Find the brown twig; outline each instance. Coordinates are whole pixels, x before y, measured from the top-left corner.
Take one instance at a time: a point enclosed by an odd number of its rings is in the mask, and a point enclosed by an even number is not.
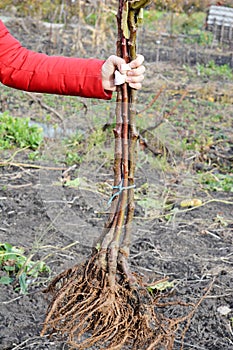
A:
[[[23,163],[7,162],[0,162],[0,166],[4,166],[3,167],[7,166],[11,166],[25,168],[43,169],[48,170],[54,170],[63,171],[67,168],[61,167],[49,167],[40,165],[32,164]]]
[[[59,120],[63,122],[63,120],[64,120],[62,115],[57,111],[53,108],[44,103],[41,99],[42,98],[39,98],[34,94],[30,92],[25,92],[25,95],[31,98],[34,102],[38,103],[41,107],[52,113],[57,117],[58,117]]]
[[[161,87],[159,91],[158,92],[148,104],[146,107],[141,110],[137,112],[137,114],[141,114],[143,113],[153,106],[153,105],[158,99],[162,92],[164,91],[165,87]]]
[[[166,118],[172,115],[177,108],[183,100],[187,95],[188,94],[188,90],[185,90],[178,101],[177,102],[173,107],[170,112],[166,113],[164,117],[165,118]]]
[[[160,155],[161,153],[162,152],[158,151],[148,143],[148,142],[143,136],[146,132],[154,130],[164,123],[165,120],[174,113],[177,108],[186,96],[188,94],[188,90],[185,90],[181,97],[173,107],[170,112],[166,113],[160,120],[153,125],[147,128],[142,130],[139,134],[139,136],[140,144],[144,147],[142,148],[146,148],[150,151],[156,156]],[[138,114],[141,113],[149,108],[150,108],[160,95],[164,89],[165,88],[161,88],[157,95],[156,95],[147,107],[138,113]]]

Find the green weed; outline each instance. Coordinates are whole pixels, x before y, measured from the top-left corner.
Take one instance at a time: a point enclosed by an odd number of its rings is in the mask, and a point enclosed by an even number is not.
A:
[[[50,268],[42,261],[32,261],[32,255],[27,256],[24,249],[20,247],[15,247],[8,243],[0,243],[0,267],[6,274],[0,277],[0,284],[11,284],[17,281],[19,285],[19,287],[20,293],[24,294],[27,292],[29,284],[36,280],[39,276],[41,274],[50,272]]]
[[[179,12],[174,13],[167,11],[149,9],[149,11],[145,10],[144,13],[144,26],[150,30],[154,30],[155,28],[160,30],[162,28],[170,29],[173,34],[179,34],[183,33],[188,34],[200,34],[203,30],[203,26],[205,22],[206,14],[203,12],[198,12],[191,14],[193,15],[188,15],[184,13],[177,13]]]
[[[199,42],[197,43],[203,46],[207,45],[210,46],[212,44],[214,37],[212,32],[211,32],[204,31],[200,32],[197,42]]]
[[[215,173],[217,174],[209,173],[202,173],[200,174],[199,175],[199,182],[203,185],[205,189],[213,191],[233,192],[233,175],[231,174],[227,174]]]
[[[9,116],[8,112],[4,112],[4,113],[0,115],[0,148],[1,150],[5,149],[9,149],[15,147],[23,148],[27,147],[35,150],[42,144],[43,136],[42,129],[35,125],[30,125],[30,118],[20,118]]]
[[[96,126],[97,127],[90,132],[85,138],[83,133],[77,133],[69,137],[68,139],[64,140],[64,144],[66,151],[65,163],[68,165],[77,164],[81,164],[84,160],[87,154],[91,157],[90,152],[91,154],[95,153],[95,159],[100,158],[98,157],[108,160],[107,158],[111,158],[111,155],[108,154],[108,141],[111,134],[112,138],[112,131],[106,129],[105,132],[102,127]]]
[[[211,77],[215,77],[215,78],[219,77],[231,80],[233,79],[233,74],[232,70],[229,65],[226,64],[222,65],[216,65],[214,61],[212,60],[205,64],[206,65],[197,63],[196,68],[198,72],[201,76]]]
[[[65,161],[66,165],[70,166],[71,165],[76,164],[80,164],[82,161],[82,156],[81,156],[75,151],[67,151],[65,158]]]
[[[181,20],[179,24],[180,26],[181,24],[181,30],[186,34],[190,34],[192,35],[197,34],[201,35],[201,33],[205,33],[203,30],[204,22],[205,24],[206,14],[203,12],[197,12],[190,15],[184,14],[180,14]]]
[[[148,10],[144,10],[144,20],[143,22],[146,27],[151,30],[154,30],[155,28],[155,23],[157,27],[161,21],[165,21],[164,20],[167,16],[165,12],[163,11],[154,10],[150,9],[148,12]]]
[[[209,46],[212,44],[214,37],[212,32],[209,32],[201,30],[201,31],[199,30],[197,34],[190,35],[190,32],[188,37],[184,39],[185,43],[190,44],[194,44],[196,43],[202,46]]]
[[[82,155],[81,149],[82,145],[83,142],[84,144],[84,137],[83,133],[77,132],[76,133],[72,135],[68,138],[64,139],[64,145],[66,150],[65,155],[65,163],[68,165],[79,164],[81,163],[83,158]]]
[[[153,294],[157,292],[163,292],[168,290],[169,289],[175,288],[174,287],[174,281],[168,282],[170,281],[165,280],[157,283],[154,284],[156,285],[151,285],[147,287],[148,291],[152,294]]]
[[[40,152],[37,150],[33,152],[30,152],[28,155],[28,159],[32,161],[35,161],[41,158]]]

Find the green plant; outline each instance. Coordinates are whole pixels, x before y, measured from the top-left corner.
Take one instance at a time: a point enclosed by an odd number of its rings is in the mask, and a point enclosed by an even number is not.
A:
[[[68,138],[65,138],[63,142],[64,143],[65,151],[65,162],[67,165],[80,164],[82,161],[82,156],[83,152],[81,152],[81,150],[83,147],[84,140],[84,136],[82,133],[78,132],[76,132]]]
[[[149,285],[147,288],[148,290],[151,294],[155,294],[157,292],[163,292],[174,287],[174,281],[169,282],[167,279],[166,279],[159,281],[153,285]]]
[[[225,78],[231,80],[233,79],[233,74],[232,70],[230,66],[226,64],[222,65],[218,65],[212,60],[205,64],[206,65],[197,63],[196,68],[198,72],[201,76],[214,77],[220,77]]]
[[[166,9],[172,11],[176,13],[179,12],[184,12],[189,14],[195,11],[202,11],[206,9],[208,5],[209,2],[206,0],[154,0],[153,2],[156,8],[162,9]]]
[[[218,191],[233,192],[233,175],[231,174],[226,174],[214,173],[216,174],[210,173],[202,173],[200,174],[199,175],[199,180],[201,184],[203,184],[206,189],[213,191]]]
[[[26,147],[30,148],[34,150],[38,148],[41,144],[43,137],[42,129],[35,125],[30,125],[30,118],[18,118],[10,116],[8,112],[4,112],[4,113],[0,115],[0,149],[7,149],[15,147],[23,148]]]
[[[65,156],[65,161],[66,165],[70,166],[71,165],[76,164],[80,164],[82,161],[82,156],[81,156],[75,151],[67,151],[66,155]]]
[[[65,154],[65,162],[67,165],[78,164],[82,163],[85,159],[85,155],[88,155],[89,161],[91,156],[90,152],[95,158],[101,156],[107,160],[108,156],[108,151],[107,146],[109,138],[111,134],[111,132],[107,127],[104,131],[102,126],[96,126],[88,135],[87,132],[85,138],[83,133],[77,133],[64,140],[64,146],[66,151]],[[92,154],[95,153],[95,156]]]
[[[106,132],[104,132],[102,128],[98,128],[92,132],[89,136],[87,140],[88,144],[88,151],[92,150],[93,148],[98,146],[98,147],[102,148],[102,147],[106,140]]]
[[[184,39],[185,43],[190,44],[194,44],[196,43],[202,46],[209,46],[212,44],[213,40],[213,33],[211,32],[203,31],[203,29],[197,29],[193,28],[186,34],[191,34]]]
[[[97,14],[95,13],[91,13],[87,15],[85,19],[87,24],[92,25],[94,26],[96,23],[97,18]]]
[[[144,13],[144,24],[148,29],[153,30],[154,30],[155,24],[155,22],[158,26],[159,21],[163,21],[166,16],[166,14],[164,11],[154,10],[149,10],[151,11],[145,10]]]
[[[33,152],[30,152],[28,155],[28,159],[32,161],[38,160],[40,157],[40,152],[37,150]]]
[[[24,248],[20,247],[15,247],[8,243],[0,243],[0,269],[6,273],[6,274],[0,277],[0,284],[11,284],[18,281],[19,287],[15,289],[19,289],[21,293],[25,294],[27,292],[29,284],[34,281],[39,277],[39,274],[48,273],[50,272],[50,268],[41,260],[37,261],[32,261],[32,255],[26,256]]]
[[[212,32],[202,31],[201,31],[199,35],[198,40],[197,42],[201,45],[206,45],[210,46],[213,41],[213,39],[214,37]]]

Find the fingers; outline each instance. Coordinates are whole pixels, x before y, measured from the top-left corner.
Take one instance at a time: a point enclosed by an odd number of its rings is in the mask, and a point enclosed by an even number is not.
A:
[[[135,89],[141,89],[142,85],[143,84],[141,84],[144,79],[145,67],[142,65],[144,61],[144,56],[142,55],[137,55],[137,57],[136,59],[131,61],[128,65],[131,69],[132,70],[129,70],[125,71],[126,77],[126,82],[129,83],[129,86]]]
[[[144,57],[145,56],[138,54],[135,60],[132,60],[129,64],[132,69],[136,68],[140,66],[141,66],[144,61]]]
[[[125,80],[129,85],[131,87],[135,89],[141,89],[142,85],[141,83],[144,79],[145,67],[142,65],[144,61],[144,56],[139,54],[138,54],[135,60],[133,60],[127,65],[124,59],[115,55],[111,55],[105,62],[102,67],[102,80],[103,86],[105,90],[115,91],[116,89],[114,81],[114,73],[116,69],[122,74],[126,76]]]
[[[142,84],[140,83],[129,83],[129,86],[134,89],[138,90],[142,88]]]
[[[114,55],[110,56],[106,62],[107,63],[109,63],[109,65],[112,65],[112,70],[115,66],[119,70],[121,74],[126,74],[129,76],[138,76],[143,75],[145,71],[145,67],[141,64],[144,62],[144,56],[139,54],[138,54],[136,59],[131,61],[129,64],[126,64],[124,59],[120,57]]]
[[[142,69],[145,67],[141,67],[137,72],[131,71],[131,74],[127,73],[126,80],[127,83],[135,83],[142,82],[144,80],[144,76],[143,74],[145,70],[146,69]]]
[[[144,66],[142,66],[142,64],[144,61],[144,56],[138,54],[136,59],[131,61],[129,64],[121,63],[119,68],[119,64],[118,67],[119,71],[123,74],[129,73],[130,71],[135,70],[140,67],[143,67],[144,71],[143,70],[143,74],[145,70]],[[139,71],[138,71],[137,72],[141,72]],[[137,74],[139,73],[135,73]],[[133,73],[132,75],[134,75]]]
[[[131,69],[131,70],[127,72],[126,81],[128,84],[129,82],[129,86],[135,89],[141,89],[142,85],[143,84],[141,84],[144,79],[145,67],[142,65],[140,65],[136,67],[138,68]],[[140,59],[136,62],[139,62],[134,64],[137,65],[137,64],[143,62],[144,59],[142,55]],[[130,62],[132,63],[135,62],[135,61]]]
[[[132,78],[133,79],[143,75],[145,72],[145,68],[144,66],[140,66],[140,67],[133,69],[129,71],[127,71],[127,74],[126,72],[128,78]]]

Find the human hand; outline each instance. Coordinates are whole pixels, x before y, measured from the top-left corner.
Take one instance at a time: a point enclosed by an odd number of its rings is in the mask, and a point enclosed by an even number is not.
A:
[[[137,58],[129,63],[130,70],[127,71],[122,69],[121,65],[126,63],[124,59],[118,56],[112,55],[105,62],[102,67],[102,83],[104,90],[115,91],[116,87],[114,81],[114,74],[117,69],[122,74],[126,74],[126,82],[129,83],[129,86],[135,89],[140,89],[142,86],[142,82],[144,78],[145,67],[142,64],[145,58],[141,55],[137,55]]]

